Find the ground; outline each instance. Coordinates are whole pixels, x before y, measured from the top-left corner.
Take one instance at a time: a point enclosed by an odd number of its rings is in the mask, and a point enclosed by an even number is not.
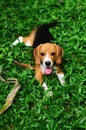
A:
[[[21,88],[17,94],[11,107],[7,111],[0,115],[0,130],[86,130],[86,1],[84,0],[57,0],[59,1],[53,0],[27,0],[23,1],[21,0],[17,1],[11,0],[6,1],[2,0],[0,2],[0,67],[2,67],[2,75],[5,79],[15,77],[13,78],[17,78],[21,85]],[[55,39],[55,43],[59,44],[64,50],[64,55],[62,64],[62,68],[65,73],[66,86],[62,87],[57,78],[54,74],[44,77],[45,81],[48,83],[49,89],[53,91],[54,94],[53,97],[47,97],[47,95],[40,86],[38,82],[34,79],[34,71],[29,69],[25,69],[21,67],[14,64],[13,61],[15,59],[21,62],[25,63],[34,64],[33,56],[32,52],[33,50],[31,47],[29,48],[21,44],[13,48],[10,47],[11,43],[19,36],[21,35],[25,36],[29,34],[30,31],[36,27],[41,25],[44,23],[48,23],[53,21],[58,20],[58,25],[50,30],[53,35]],[[4,103],[7,96],[14,84],[7,84],[0,82],[0,109]]]

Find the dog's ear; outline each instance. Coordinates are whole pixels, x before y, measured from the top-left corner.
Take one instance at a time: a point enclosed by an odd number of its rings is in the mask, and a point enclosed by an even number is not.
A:
[[[56,64],[61,64],[62,60],[63,53],[63,49],[58,45],[55,44],[56,50]]]
[[[39,46],[35,48],[33,54],[34,52],[35,64],[38,64],[38,66],[41,62],[40,55],[40,51],[41,43]]]

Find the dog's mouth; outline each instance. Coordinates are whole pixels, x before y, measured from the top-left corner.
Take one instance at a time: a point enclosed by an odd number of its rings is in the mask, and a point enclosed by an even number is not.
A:
[[[43,64],[42,60],[41,63],[43,66],[44,70],[44,74],[48,75],[52,73],[52,68],[53,64],[50,64],[50,66],[46,66],[44,62]]]
[[[52,73],[52,68],[51,67],[47,67],[46,69],[45,67],[45,74],[48,75]]]

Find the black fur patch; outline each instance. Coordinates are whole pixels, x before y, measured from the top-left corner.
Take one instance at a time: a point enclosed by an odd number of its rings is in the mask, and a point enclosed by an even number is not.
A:
[[[34,41],[33,46],[33,48],[36,48],[38,45],[43,44],[48,42],[52,42],[54,39],[54,38],[51,33],[50,34],[49,28],[56,26],[57,22],[56,21],[54,22],[49,24],[45,24],[39,27],[38,28],[36,32]]]

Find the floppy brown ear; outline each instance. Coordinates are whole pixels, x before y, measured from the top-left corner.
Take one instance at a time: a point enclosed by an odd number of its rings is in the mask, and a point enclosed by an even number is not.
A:
[[[38,64],[38,66],[41,62],[40,55],[40,51],[41,43],[39,46],[35,48],[33,54],[34,52],[35,64]]]
[[[56,50],[57,51],[56,58],[56,64],[61,64],[62,60],[63,53],[63,49],[58,45],[55,44]]]

